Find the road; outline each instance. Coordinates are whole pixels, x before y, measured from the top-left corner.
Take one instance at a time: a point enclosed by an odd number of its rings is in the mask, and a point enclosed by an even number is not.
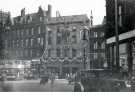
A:
[[[5,84],[5,89],[6,87],[5,91],[1,91],[1,90],[0,88],[0,92],[73,92],[73,85],[68,85],[68,84],[67,80],[63,79],[58,79],[57,81],[56,79],[53,85],[50,83],[50,81],[45,85],[39,85],[39,80],[30,80],[16,81],[6,81]]]

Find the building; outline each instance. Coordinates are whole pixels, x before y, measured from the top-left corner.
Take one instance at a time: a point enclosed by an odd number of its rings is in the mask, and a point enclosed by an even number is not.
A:
[[[0,11],[0,55],[1,59],[0,60],[5,57],[3,49],[4,49],[4,47],[2,37],[2,33],[5,29],[5,25],[8,21],[9,15],[10,17],[10,12],[8,12]],[[1,63],[0,61],[0,65],[3,65],[2,61]]]
[[[42,67],[42,63],[47,63],[45,65],[50,72],[54,72],[60,75],[64,75],[67,73],[74,73],[78,70],[83,68],[82,61],[82,31],[84,30],[84,26],[89,26],[89,20],[87,16],[85,15],[78,15],[64,16],[60,16],[52,17],[51,14],[51,7],[49,4],[47,12],[40,7],[36,13],[28,14],[25,13],[25,8],[21,10],[21,14],[17,17],[11,18],[11,16],[8,17],[6,25],[4,26],[4,30],[1,31],[1,35],[3,44],[2,43],[3,47],[4,57],[1,57],[1,63],[3,63],[5,68],[9,71],[12,71],[18,74],[18,77],[23,74],[32,72],[33,74],[37,75],[43,70],[39,67]],[[43,57],[44,58],[44,62],[40,59]],[[44,53],[45,51],[46,55],[44,56],[43,52]]]
[[[117,2],[118,9],[117,14],[118,12],[118,20],[119,34],[126,32],[135,28],[134,23],[135,25],[135,16],[134,18],[135,14],[135,1],[133,0],[117,0],[118,4]],[[115,0],[106,0],[106,14],[107,26],[107,30],[106,37],[108,38],[115,35]]]
[[[47,31],[46,48],[46,52],[44,58],[47,69],[52,73],[54,73],[58,74],[58,75],[63,77],[69,74],[72,74],[81,69],[83,69],[83,65],[82,44],[82,33],[84,29],[84,26],[89,26],[89,20],[87,16],[85,15],[73,15],[71,16],[62,16],[52,17],[47,23]]]
[[[135,73],[135,61],[134,50],[135,50],[134,46],[135,46],[134,44],[135,40],[134,42],[135,24],[135,16],[134,18],[135,12],[135,1],[133,0],[117,0],[118,2],[118,23],[119,45],[119,66],[121,67],[122,64],[126,64],[128,67],[129,73],[134,75]],[[107,43],[107,60],[110,64],[111,69],[112,68],[116,67],[116,53],[115,36],[115,4],[114,0],[106,0],[106,7],[107,27],[106,33]]]
[[[89,52],[90,66],[91,69],[100,68],[100,69],[102,68],[109,67],[107,66],[106,53],[106,46],[105,31],[105,25],[101,24],[103,25],[96,25],[91,27],[89,33],[89,50],[90,48]]]
[[[5,30],[2,31],[1,34],[3,42],[4,49],[3,49],[6,54],[5,56],[1,62],[3,62],[6,68],[7,68],[11,71],[17,72],[19,76],[20,73],[24,74],[25,72],[29,72],[31,61],[39,59],[43,53],[45,47],[45,43],[46,37],[45,38],[46,30],[46,24],[45,22],[51,18],[51,7],[52,6],[48,5],[48,9],[47,11],[43,10],[40,6],[36,13],[29,14],[25,14],[25,8],[21,10],[21,15],[18,16],[13,18],[13,19],[12,23],[9,17],[9,19],[5,26]],[[34,71],[35,73],[38,71]]]

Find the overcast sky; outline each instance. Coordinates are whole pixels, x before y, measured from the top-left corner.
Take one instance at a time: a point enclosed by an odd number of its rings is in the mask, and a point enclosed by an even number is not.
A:
[[[20,12],[22,8],[25,8],[26,14],[31,13],[37,12],[38,10],[38,8],[41,4],[42,8],[43,8],[47,10],[47,5],[50,4],[52,5],[52,16],[55,17],[56,15],[56,11],[58,10],[60,12],[61,16],[70,15],[87,14],[88,17],[90,17],[90,13],[92,9],[93,13],[94,20],[94,24],[100,24],[102,21],[104,16],[106,15],[105,10],[106,10],[105,7],[105,0],[2,0],[0,3],[0,9],[2,9],[4,11],[10,11],[12,17],[20,15]]]

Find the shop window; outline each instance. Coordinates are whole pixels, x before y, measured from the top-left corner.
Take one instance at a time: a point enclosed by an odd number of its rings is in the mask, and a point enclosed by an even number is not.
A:
[[[57,57],[61,57],[59,56],[61,55],[60,48],[57,48],[56,53],[57,51],[56,55],[57,53]]]

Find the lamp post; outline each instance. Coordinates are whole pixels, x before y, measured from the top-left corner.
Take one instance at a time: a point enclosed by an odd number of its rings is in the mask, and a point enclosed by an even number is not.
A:
[[[116,66],[119,71],[119,40],[118,27],[118,2],[119,1],[115,0],[115,33],[116,39],[115,37],[116,43]]]

